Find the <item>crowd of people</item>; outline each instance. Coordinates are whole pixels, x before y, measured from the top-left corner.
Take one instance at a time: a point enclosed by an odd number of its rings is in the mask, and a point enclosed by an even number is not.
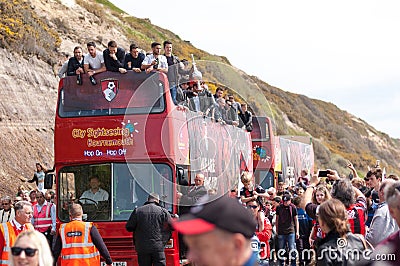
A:
[[[230,197],[235,198],[243,205],[249,209],[256,223],[255,228],[255,236],[261,244],[258,248],[258,257],[262,265],[309,265],[314,262],[318,265],[364,265],[376,263],[379,257],[381,265],[396,265],[396,261],[400,258],[400,233],[399,229],[400,219],[400,185],[399,178],[395,175],[384,176],[382,169],[378,167],[371,168],[366,174],[364,178],[359,177],[353,165],[349,162],[348,167],[352,170],[352,174],[340,177],[336,171],[332,170],[322,171],[318,174],[309,175],[307,170],[303,170],[295,186],[285,186],[284,182],[280,181],[276,189],[272,187],[265,189],[252,183],[252,175],[246,172],[242,174],[241,181],[243,186],[239,193],[234,189],[230,192]],[[370,251],[371,262],[361,255],[365,250]],[[356,258],[347,256],[349,252],[358,251]],[[336,252],[334,257],[328,254],[327,250]],[[345,245],[340,247],[341,240]]]
[[[189,69],[189,62],[185,59],[181,60],[172,53],[173,47],[173,43],[167,40],[163,42],[163,46],[159,43],[154,41],[151,45],[151,52],[146,53],[135,44],[131,44],[128,53],[114,41],[108,42],[108,46],[103,52],[97,51],[95,42],[87,42],[87,54],[84,54],[82,46],[76,46],[74,49],[74,56],[65,61],[57,74],[61,78],[65,76],[77,76],[77,83],[80,85],[84,83],[82,74],[86,73],[91,84],[96,85],[96,75],[105,71],[118,72],[124,74],[128,71],[141,72],[143,71],[147,73],[158,71],[166,74],[168,78],[170,93],[174,104],[200,114],[222,124],[226,124],[240,127],[248,131],[252,131],[252,115],[245,103],[241,104],[235,101],[233,94],[228,94],[224,95],[226,89],[222,87],[217,87],[215,94],[211,93],[207,85],[202,79],[202,74],[197,69],[194,64]],[[163,47],[164,53],[160,53]]]
[[[36,168],[33,179],[26,181],[37,185],[34,189],[28,190],[22,185],[18,188],[17,194],[13,197],[4,195],[1,199],[0,217],[1,221],[0,228],[0,265],[19,265],[42,266],[51,266],[60,258],[62,265],[100,265],[100,256],[103,257],[107,265],[111,265],[112,261],[111,257],[97,229],[92,223],[83,221],[83,211],[81,205],[73,203],[68,210],[70,222],[61,225],[58,232],[56,226],[56,195],[54,190],[44,188],[44,182],[46,169],[40,163],[36,163]],[[93,177],[90,185],[95,186]],[[90,198],[90,194],[84,197]]]
[[[241,176],[241,190],[233,189],[228,196],[219,196],[214,192],[205,188],[203,173],[196,173],[193,185],[176,193],[182,217],[178,219],[159,204],[159,195],[150,193],[145,205],[136,209],[127,222],[126,229],[132,231],[140,265],[165,264],[164,248],[171,236],[171,231],[175,229],[180,233],[180,252],[192,262],[202,264],[212,262],[226,261],[223,265],[246,265],[250,262],[254,265],[309,265],[314,262],[318,265],[373,265],[378,262],[384,265],[395,265],[400,255],[400,181],[396,175],[385,176],[381,168],[377,167],[371,168],[362,179],[353,166],[350,162],[348,166],[353,172],[348,176],[341,176],[334,170],[319,171],[315,174],[308,174],[308,170],[303,170],[294,186],[287,186],[281,179],[276,186],[266,189],[253,183],[252,173],[244,172]],[[90,255],[90,259],[84,261],[89,265],[98,264],[101,255],[109,266],[113,261],[97,229],[92,223],[83,221],[83,211],[80,204],[72,204],[69,209],[70,222],[62,224],[57,233],[56,226],[56,216],[55,195],[52,190],[39,190],[40,182],[38,188],[27,193],[20,187],[15,200],[8,196],[1,197],[2,203],[0,233],[0,256],[5,265],[20,265],[24,262],[42,262],[28,265],[50,265],[57,259],[83,265],[81,258]],[[78,237],[81,249],[74,249],[69,235],[81,232]],[[95,176],[90,179],[90,187],[99,189],[100,184]],[[35,173],[46,170],[42,167],[37,167]],[[229,264],[230,259],[236,259],[235,264]],[[228,260],[227,253],[233,257]],[[53,240],[54,235],[60,236]],[[227,252],[220,252],[222,248]]]

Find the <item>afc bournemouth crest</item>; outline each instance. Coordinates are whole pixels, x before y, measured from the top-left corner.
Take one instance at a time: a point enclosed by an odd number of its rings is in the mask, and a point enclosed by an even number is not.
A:
[[[101,86],[103,95],[107,101],[111,102],[116,96],[118,92],[119,82],[118,80],[114,79],[107,79],[101,81]]]

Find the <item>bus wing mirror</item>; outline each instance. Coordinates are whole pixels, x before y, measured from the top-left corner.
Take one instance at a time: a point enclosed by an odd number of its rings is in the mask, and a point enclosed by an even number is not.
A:
[[[47,189],[52,189],[54,181],[55,174],[54,176],[54,174],[46,174],[45,177],[44,184],[44,188]]]
[[[183,168],[179,167],[177,167],[177,173],[178,181],[179,185],[183,185],[188,184],[188,182],[185,177],[185,173]]]

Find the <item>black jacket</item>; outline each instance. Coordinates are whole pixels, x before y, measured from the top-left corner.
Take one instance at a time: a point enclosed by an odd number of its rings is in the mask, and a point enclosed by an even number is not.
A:
[[[133,233],[133,238],[136,250],[139,253],[147,253],[163,251],[167,242],[170,238],[172,229],[170,225],[171,216],[167,210],[155,202],[146,202],[144,205],[134,210],[126,224],[126,230]]]
[[[82,68],[82,70],[84,66],[83,64],[84,60],[82,56],[82,60],[80,62],[75,58],[77,57],[71,57],[68,62],[67,75],[68,76],[74,76],[76,75],[76,71],[78,68]]]
[[[239,126],[241,129],[244,125],[246,129],[246,130],[250,132],[251,132],[253,128],[252,119],[252,113],[248,111],[244,112],[240,112],[239,115]]]
[[[140,70],[143,61],[145,57],[146,56],[142,53],[139,53],[137,58],[133,58],[133,56],[129,53],[128,52],[125,56],[124,68],[128,70],[132,70],[134,68],[139,68]],[[131,62],[131,67],[128,67],[128,62]]]
[[[103,51],[103,54],[105,66],[107,71],[118,72],[119,72],[119,68],[124,68],[125,56],[125,50],[122,48],[118,47],[117,50],[116,54],[117,60],[114,60],[114,59],[110,57],[110,52],[108,48]]]
[[[167,76],[169,81],[169,85],[171,86],[180,84],[179,83],[179,79],[180,75],[188,75],[190,74],[190,70],[186,70],[181,68],[180,65],[180,61],[178,57],[174,55],[170,56],[172,57],[167,57],[164,53],[164,55],[167,59],[168,67],[168,71]]]
[[[183,194],[180,200],[179,211],[180,215],[184,214],[189,213],[191,207],[195,205],[198,200],[202,197],[207,194],[207,189],[203,186],[194,187],[196,186],[189,186],[191,187],[187,187],[187,191],[182,191]]]

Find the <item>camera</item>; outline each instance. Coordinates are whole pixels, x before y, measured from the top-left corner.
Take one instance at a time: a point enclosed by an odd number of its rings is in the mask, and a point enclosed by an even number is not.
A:
[[[326,176],[330,173],[329,172],[328,170],[319,170],[318,173],[318,177],[328,177]]]

